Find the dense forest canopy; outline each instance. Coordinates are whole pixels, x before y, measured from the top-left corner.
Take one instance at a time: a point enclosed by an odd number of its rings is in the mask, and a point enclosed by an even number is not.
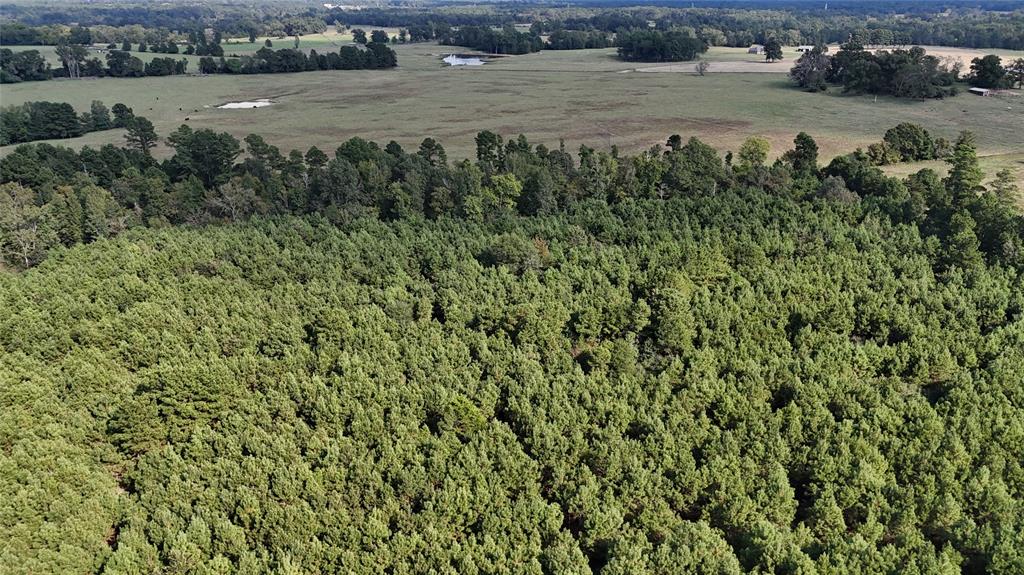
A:
[[[668,573],[748,571],[881,573],[914,566],[923,572],[1019,573],[1021,562],[1022,400],[1019,376],[1024,366],[1024,297],[1019,272],[1001,267],[934,275],[930,246],[914,230],[875,221],[852,225],[843,210],[803,207],[757,193],[584,209],[566,216],[482,225],[454,221],[383,223],[361,221],[339,229],[318,220],[272,220],[225,228],[148,230],[61,254],[30,274],[0,278],[2,356],[5,462],[5,516],[18,521],[3,559],[5,572],[58,571],[128,573],[158,566],[226,572],[405,572]]]
[[[1024,218],[1013,172],[983,173],[975,133],[935,134],[909,120],[891,127],[871,145],[822,162],[813,136],[801,131],[784,151],[753,135],[732,152],[677,134],[637,154],[584,146],[571,150],[487,131],[476,133],[474,160],[450,160],[443,143],[427,136],[415,150],[353,137],[331,149],[282,150],[257,133],[243,138],[191,124],[164,134],[123,103],[78,107],[48,98],[0,108],[0,144],[13,144],[0,165],[0,574],[392,574],[678,575],[691,574],[1024,574]],[[961,71],[906,43],[1022,48],[1024,20],[1020,2],[982,2],[1007,9],[981,12],[961,3],[835,2],[828,12],[797,0],[638,7],[598,1],[575,4],[398,5],[355,10],[302,3],[22,3],[3,5],[2,44],[54,45],[63,65],[52,70],[40,49],[0,49],[0,82],[185,73],[187,59],[157,56],[144,64],[137,52],[196,55],[198,73],[265,73],[395,67],[394,43],[432,41],[501,53],[617,47],[620,58],[636,61],[691,61],[712,46],[765,43],[767,60],[782,58],[782,44],[813,43],[789,74],[798,87],[921,99],[952,96]],[[965,77],[975,85],[1000,88],[1024,81],[1024,60],[1006,64],[993,55],[975,59]],[[125,144],[70,148],[37,141],[122,129]],[[354,24],[341,47],[306,52],[298,37]],[[228,40],[295,36],[294,49],[263,38],[246,57],[224,56]],[[932,166],[895,178],[879,166],[924,160],[947,165],[944,177]]]
[[[3,572],[423,573],[893,573],[1019,573],[1024,566],[1024,248],[1024,219],[1012,206],[1012,183],[984,186],[969,133],[944,154],[952,169],[945,181],[927,169],[903,180],[885,177],[861,151],[819,167],[814,139],[803,133],[776,164],[767,165],[768,143],[753,137],[726,160],[702,142],[672,136],[666,146],[632,157],[584,148],[576,155],[481,131],[476,162],[448,163],[442,145],[428,138],[415,153],[352,138],[329,156],[316,149],[284,155],[257,136],[246,137],[247,158],[231,136],[184,127],[167,137],[177,154],[158,164],[142,148],[74,151],[28,143],[0,162],[0,234],[11,269],[0,273],[0,510],[8,542],[0,558]],[[883,141],[909,158],[936,156],[935,142],[916,126],[900,124]],[[48,257],[22,262],[11,249],[52,236]]]

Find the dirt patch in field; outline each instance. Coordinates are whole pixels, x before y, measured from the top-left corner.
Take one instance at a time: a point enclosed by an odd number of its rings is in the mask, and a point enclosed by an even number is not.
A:
[[[623,100],[611,101],[593,101],[574,100],[567,102],[573,110],[598,111],[603,111],[624,110],[629,108],[633,102]]]
[[[607,120],[581,120],[577,122],[574,130],[565,135],[570,139],[583,140],[594,138],[619,137],[643,134],[647,135],[664,132],[666,136],[673,133],[692,134],[699,133],[702,138],[748,130],[752,123],[748,121],[716,118],[660,117],[645,117],[641,118],[615,118]]]
[[[752,125],[751,121],[743,120],[716,118],[694,118],[666,118],[657,120],[659,124],[675,126],[680,126],[689,131],[697,131],[707,134],[720,134],[738,131],[748,131]]]

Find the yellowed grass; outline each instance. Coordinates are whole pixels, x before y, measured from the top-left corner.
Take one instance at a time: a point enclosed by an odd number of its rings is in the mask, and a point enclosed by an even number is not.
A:
[[[666,74],[617,73],[633,66],[615,59],[614,50],[555,51],[500,59],[476,68],[449,68],[440,61],[443,55],[460,49],[430,44],[398,45],[400,68],[386,71],[334,71],[246,76],[223,75],[24,83],[0,87],[4,105],[34,100],[65,101],[84,111],[95,98],[112,105],[121,101],[152,121],[162,137],[184,123],[226,131],[238,137],[257,132],[286,151],[316,145],[328,153],[352,135],[384,143],[392,139],[412,149],[427,135],[441,140],[452,158],[474,157],[474,135],[485,128],[511,137],[523,133],[532,141],[556,147],[562,139],[571,151],[581,144],[633,152],[661,143],[670,135],[697,136],[722,151],[735,150],[752,134],[768,138],[774,157],[789,148],[796,133],[806,131],[817,139],[824,160],[880,140],[886,129],[904,121],[919,123],[937,136],[953,139],[963,129],[975,131],[982,155],[1020,153],[1024,148],[1024,105],[1010,104],[1003,98],[982,98],[964,95],[944,100],[922,102],[801,92],[792,87],[783,74],[723,73],[699,77],[692,73]],[[123,133],[110,130],[59,143],[76,147],[123,141]],[[246,110],[217,110],[220,103],[271,98],[275,106]],[[164,158],[170,151],[162,145],[156,152]]]

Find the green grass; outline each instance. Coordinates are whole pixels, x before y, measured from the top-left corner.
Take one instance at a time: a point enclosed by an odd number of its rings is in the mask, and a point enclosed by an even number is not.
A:
[[[997,172],[1006,168],[1016,175],[1017,183],[1022,192],[1018,197],[1018,202],[1024,209],[1024,151],[1013,153],[983,156],[979,158],[979,163],[986,176],[985,184],[989,183]],[[949,166],[945,161],[936,160],[923,162],[902,163],[883,167],[883,171],[892,176],[904,177],[925,168],[933,169],[944,178],[948,172]],[[1024,150],[1024,145],[1020,148]]]
[[[409,148],[428,136],[440,139],[452,157],[471,157],[474,152],[473,136],[485,128],[509,136],[524,133],[534,142],[556,147],[562,138],[571,150],[582,144],[634,151],[664,142],[667,135],[697,136],[722,150],[734,150],[750,135],[764,136],[771,142],[775,156],[789,147],[796,132],[806,131],[816,138],[826,158],[878,141],[886,129],[902,121],[918,122],[938,136],[953,138],[963,129],[976,131],[982,155],[1005,154],[1023,150],[1024,101],[1014,98],[980,98],[966,95],[944,100],[922,102],[801,92],[789,86],[784,74],[722,73],[699,77],[691,73],[620,73],[635,66],[616,61],[613,50],[557,51],[503,58],[478,68],[447,68],[439,58],[454,49],[432,44],[398,45],[400,68],[386,71],[341,71],[249,76],[184,76],[163,78],[68,80],[2,86],[4,105],[33,100],[67,101],[83,111],[93,99],[125,103],[154,122],[158,133],[165,136],[182,123],[227,131],[240,137],[255,131],[285,150],[315,145],[329,152],[346,139],[357,135],[384,143],[393,138]],[[219,110],[214,107],[228,101],[272,97],[279,104],[256,110]],[[120,132],[108,131],[62,142],[73,147],[123,141]]]
[[[182,58],[188,59],[190,63],[188,69],[189,73],[197,71],[199,58],[198,56],[182,54],[169,54],[149,52],[139,52],[135,49],[138,45],[133,45],[132,55],[138,57],[144,62],[148,62],[157,57],[168,57],[178,60]],[[3,46],[6,48],[16,51],[36,50],[50,63],[53,68],[58,68],[62,66],[61,59],[56,55],[56,46],[31,46],[27,45],[23,46]],[[99,58],[101,62],[105,62],[105,51],[90,50],[89,58]],[[95,46],[94,48],[105,48],[105,46]]]
[[[341,46],[354,42],[351,32],[343,29],[339,31],[332,27],[323,33],[300,36],[300,49],[307,51],[314,49],[320,53],[337,52]],[[251,44],[247,38],[232,38],[225,41],[222,45],[226,57],[250,55],[264,47],[265,40],[270,39],[275,49],[286,48],[294,48],[294,37],[259,37]],[[190,61],[189,72],[197,71],[199,56],[183,54],[169,54],[137,51],[138,44],[133,44],[131,53],[145,62],[151,61],[154,57],[171,57],[177,59],[184,57]],[[61,67],[61,60],[57,55],[54,46],[16,45],[14,46],[3,46],[14,51],[37,50],[54,67]],[[362,26],[357,25],[352,28],[362,28],[369,34],[372,29],[384,29],[390,36],[398,34],[398,29]],[[89,57],[97,57],[104,62],[104,51],[92,51]],[[95,44],[93,48],[104,49],[106,44]],[[178,46],[183,51],[185,46]]]
[[[749,54],[746,48],[720,47],[710,47],[703,57],[711,62],[720,61],[724,62],[731,61],[740,61],[761,62],[766,60],[764,54]],[[792,62],[799,58],[801,54],[797,52],[795,47],[783,47],[783,61]]]
[[[315,48],[321,54],[329,51],[338,51],[342,45],[350,44],[354,41],[350,30],[342,29],[337,29],[332,25],[323,33],[300,36],[300,43],[299,48],[308,51]],[[274,48],[294,48],[294,37],[258,37],[255,42],[250,43],[247,38],[232,38],[225,41],[222,45],[226,56],[235,55],[248,55],[254,53],[264,46],[265,40],[270,39]],[[362,28],[369,37],[372,30],[380,29],[388,33],[389,37],[398,35],[400,29],[384,27],[353,24],[350,29]]]

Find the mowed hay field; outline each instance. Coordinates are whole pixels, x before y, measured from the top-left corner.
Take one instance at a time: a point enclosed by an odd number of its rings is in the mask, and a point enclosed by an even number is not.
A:
[[[336,71],[244,76],[214,75],[124,79],[61,80],[5,85],[0,90],[4,106],[34,100],[67,101],[83,112],[97,98],[109,106],[121,101],[152,121],[162,137],[182,124],[230,132],[238,137],[257,132],[286,151],[315,145],[328,152],[353,135],[384,143],[392,139],[411,148],[428,136],[440,139],[452,157],[473,157],[475,133],[486,128],[509,137],[524,133],[532,142],[555,146],[563,139],[571,150],[583,144],[632,152],[662,143],[668,135],[697,136],[723,151],[734,150],[750,135],[762,135],[771,142],[773,155],[781,154],[800,130],[815,136],[825,159],[878,141],[886,129],[904,120],[921,124],[938,136],[954,138],[961,129],[976,132],[982,156],[1020,153],[1024,148],[1024,97],[977,97],[965,94],[941,101],[902,101],[886,98],[805,93],[791,87],[784,74],[721,73],[700,77],[692,73],[657,74],[631,73],[638,66],[617,61],[612,50],[556,51],[501,58],[483,66],[448,68],[439,58],[457,49],[432,44],[398,45],[400,68],[382,71]],[[123,142],[121,131],[107,131],[58,142],[73,147]],[[277,104],[260,109],[218,110],[221,103],[269,98]],[[155,153],[165,156],[169,151],[161,146]]]

